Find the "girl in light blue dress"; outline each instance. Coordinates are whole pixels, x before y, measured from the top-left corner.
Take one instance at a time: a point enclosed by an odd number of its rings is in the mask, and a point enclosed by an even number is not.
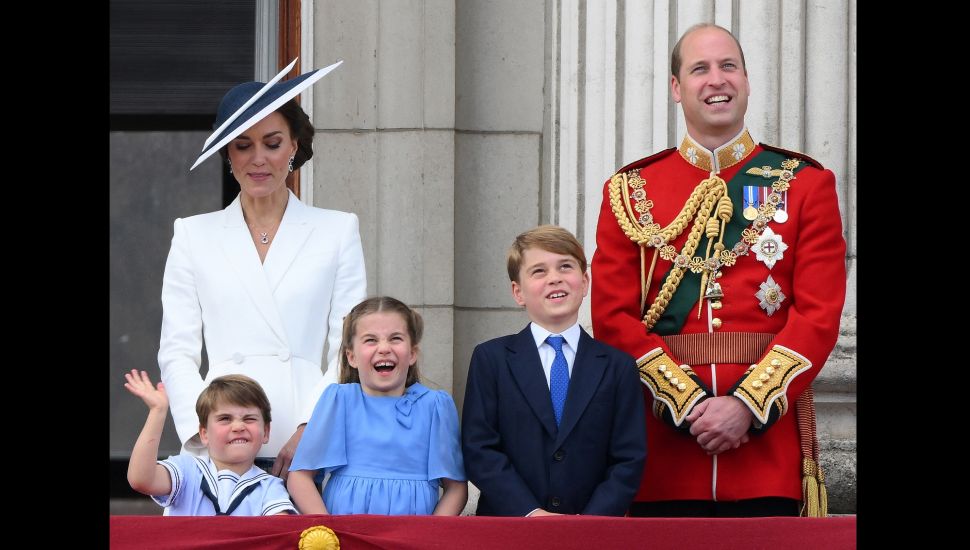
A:
[[[457,410],[452,398],[446,391],[429,389],[418,382],[419,374],[417,362],[423,322],[419,314],[392,297],[376,297],[365,300],[353,308],[344,320],[341,353],[340,383],[328,386],[320,398],[304,431],[291,465],[286,487],[301,514],[459,515],[467,500],[467,484],[460,447]],[[317,469],[326,469],[330,476],[321,496],[312,480]],[[439,500],[439,487],[444,489]]]

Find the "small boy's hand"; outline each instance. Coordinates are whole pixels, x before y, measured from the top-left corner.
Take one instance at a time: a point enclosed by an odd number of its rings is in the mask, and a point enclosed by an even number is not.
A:
[[[167,410],[169,403],[163,382],[158,383],[157,388],[153,386],[151,381],[146,371],[138,371],[133,368],[130,374],[126,373],[125,377],[127,381],[124,385],[129,392],[141,398],[148,408],[154,410]]]

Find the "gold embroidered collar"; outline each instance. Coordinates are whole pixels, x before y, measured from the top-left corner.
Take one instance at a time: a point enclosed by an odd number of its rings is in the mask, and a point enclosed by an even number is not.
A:
[[[737,136],[712,152],[696,142],[686,134],[678,150],[682,158],[693,165],[709,173],[716,173],[721,170],[726,169],[741,162],[753,152],[756,145],[745,127]]]

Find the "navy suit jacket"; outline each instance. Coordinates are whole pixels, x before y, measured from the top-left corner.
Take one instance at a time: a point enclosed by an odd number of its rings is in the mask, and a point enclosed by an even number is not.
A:
[[[462,414],[462,446],[467,477],[481,490],[477,515],[524,516],[537,508],[560,513],[623,516],[639,488],[646,452],[644,400],[635,362],[630,355],[593,339],[582,328],[560,426],[556,426],[549,390],[531,329],[528,325],[521,332],[479,344],[472,353]]]

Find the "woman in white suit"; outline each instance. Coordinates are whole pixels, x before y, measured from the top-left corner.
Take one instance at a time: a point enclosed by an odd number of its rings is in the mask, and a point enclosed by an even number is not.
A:
[[[340,63],[279,83],[296,60],[269,83],[251,82],[235,86],[221,99],[215,129],[193,168],[218,150],[240,187],[240,193],[225,210],[174,220],[174,235],[165,270],[162,290],[163,316],[158,361],[183,451],[199,455],[206,450],[199,439],[195,403],[208,380],[230,373],[242,373],[258,381],[269,397],[273,419],[269,442],[262,447],[257,463],[284,479],[304,426],[325,386],[335,382],[343,316],[366,295],[365,268],[356,215],[306,206],[285,185],[286,176],[312,157],[313,128],[307,115],[293,98]],[[203,342],[210,363],[206,381],[200,375]],[[329,342],[326,377],[322,373],[321,364],[325,341]]]

